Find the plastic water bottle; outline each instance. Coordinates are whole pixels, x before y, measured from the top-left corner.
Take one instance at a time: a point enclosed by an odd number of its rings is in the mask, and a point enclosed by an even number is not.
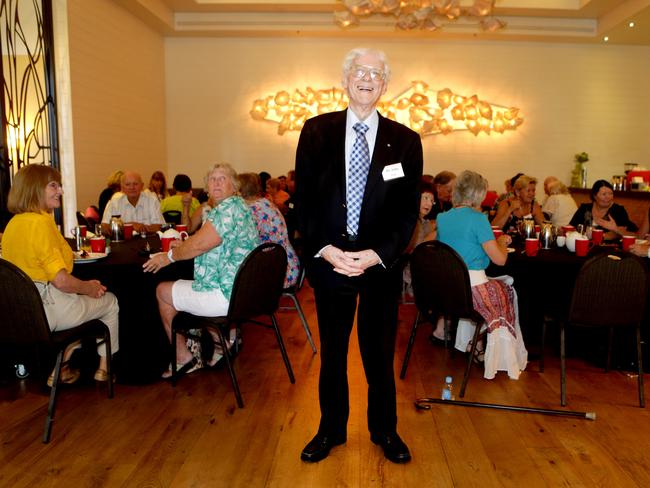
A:
[[[453,378],[450,376],[446,376],[445,381],[445,383],[442,389],[441,395],[441,399],[444,400],[452,400],[456,399],[453,393]]]
[[[15,373],[18,378],[23,379],[28,377],[29,373],[27,369],[24,364],[20,363],[18,363],[14,365],[15,369]]]

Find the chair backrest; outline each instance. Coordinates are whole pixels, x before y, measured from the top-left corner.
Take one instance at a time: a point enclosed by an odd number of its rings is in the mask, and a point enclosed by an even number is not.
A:
[[[48,342],[50,338],[50,331],[40,295],[33,281],[20,269],[8,261],[0,258],[0,308],[2,316],[0,323],[0,342],[16,344],[39,342]]]
[[[174,210],[164,211],[163,215],[165,222],[175,224],[180,224],[182,215],[180,211]]]
[[[88,221],[82,212],[78,211],[76,213],[77,224],[80,225],[85,225],[91,231],[95,229],[90,229],[90,225]]]
[[[271,315],[278,309],[280,299],[282,294],[287,264],[287,257],[286,252],[282,246],[276,243],[263,243],[252,251],[242,262],[235,278],[229,306],[228,317],[230,321],[243,321],[261,315]]]
[[[450,317],[474,319],[478,314],[474,311],[469,275],[466,265],[460,256],[449,246],[439,241],[426,241],[417,246],[412,253],[410,260],[410,266],[415,303],[420,312],[430,317],[432,313]]]
[[[646,264],[639,258],[629,253],[616,252],[599,254],[587,260],[581,268],[575,284],[569,315],[569,320],[572,324],[584,326],[628,326],[638,324],[643,317],[648,290],[648,270]]]

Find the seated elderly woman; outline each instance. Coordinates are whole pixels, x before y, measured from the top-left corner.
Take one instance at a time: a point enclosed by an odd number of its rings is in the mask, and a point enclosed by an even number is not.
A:
[[[171,343],[171,323],[180,310],[201,316],[213,317],[226,315],[236,273],[244,259],[259,243],[259,237],[251,214],[244,200],[237,195],[239,185],[236,172],[229,164],[215,164],[207,176],[207,186],[210,196],[216,205],[207,215],[207,219],[198,231],[184,242],[174,241],[168,252],[152,256],[143,266],[145,271],[154,273],[173,262],[180,260],[194,259],[194,280],[180,280],[173,282],[163,282],[158,285],[156,292],[160,314],[166,332]],[[188,373],[203,366],[200,345],[194,340],[185,341],[180,335],[177,341],[176,357],[179,363],[176,371]],[[207,364],[213,366],[220,358],[219,350],[215,347],[215,353]],[[163,378],[169,378],[171,374],[171,364],[169,369],[163,373]]]
[[[486,195],[488,183],[480,174],[470,171],[464,171],[457,178],[452,197],[454,208],[438,216],[437,225],[437,238],[452,247],[461,257],[467,266],[472,287],[472,295],[474,307],[486,321],[487,329],[487,343],[484,353],[485,369],[484,378],[493,379],[497,371],[507,371],[510,378],[517,379],[521,371],[526,367],[527,355],[518,321],[518,315],[514,288],[504,279],[489,279],[486,275],[485,270],[491,261],[498,265],[504,265],[507,259],[507,246],[511,241],[511,237],[504,233],[496,240],[486,216],[481,213],[480,205]],[[460,321],[456,337],[456,348],[463,351],[467,350],[474,331],[474,325],[467,321]]]
[[[614,193],[612,185],[607,180],[597,180],[592,187],[590,194],[591,203],[584,203],[580,205],[570,221],[570,225],[577,227],[579,225],[600,227],[605,230],[604,237],[605,241],[611,241],[620,239],[621,235],[631,233],[637,232],[638,228],[629,218],[624,206],[614,203]]]
[[[244,173],[239,175],[240,189],[240,194],[252,212],[261,242],[274,242],[280,244],[286,250],[288,263],[284,286],[286,288],[293,286],[297,283],[300,271],[300,264],[299,259],[293,247],[289,241],[287,228],[285,220],[279,209],[265,198],[261,196],[261,184],[259,176],[255,173]]]
[[[540,224],[544,221],[544,217],[541,207],[535,200],[536,187],[537,179],[522,174],[514,181],[512,189],[514,195],[504,200],[499,203],[496,214],[492,221],[492,225],[500,227],[506,232],[516,230],[520,221],[524,219],[534,219],[535,223]]]
[[[568,225],[570,221],[577,209],[577,205],[571,196],[567,187],[560,180],[550,181],[547,187],[549,196],[542,207],[542,211],[546,217],[550,220],[553,225],[557,227]]]
[[[116,297],[97,280],[82,281],[71,275],[74,255],[70,246],[58,230],[53,217],[53,210],[61,206],[62,189],[60,172],[48,166],[33,164],[23,166],[16,175],[8,196],[8,209],[15,214],[8,224],[2,238],[3,257],[24,271],[34,282],[41,296],[50,329],[55,332],[68,329],[97,318],[106,324],[110,332],[112,354],[119,350],[118,329],[118,315],[119,309]],[[108,381],[106,348],[103,344],[97,347],[100,359],[94,378],[98,381]],[[61,382],[73,384],[79,377],[79,371],[71,369],[66,363],[61,371]],[[78,344],[67,347],[63,360],[68,360]],[[52,383],[53,377],[49,376],[48,385]]]
[[[456,176],[453,172],[444,170],[435,175],[433,181],[434,195],[434,201],[431,210],[426,219],[435,220],[439,214],[452,208],[451,196],[454,183]]]

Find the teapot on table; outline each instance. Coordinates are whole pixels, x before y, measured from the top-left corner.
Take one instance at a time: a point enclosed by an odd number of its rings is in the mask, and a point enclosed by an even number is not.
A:
[[[579,232],[575,231],[571,231],[566,234],[566,245],[567,249],[571,252],[575,252],[575,241],[578,239],[587,239],[584,235]]]
[[[157,233],[160,238],[163,252],[167,252],[169,250],[171,242],[175,240],[184,240],[188,238],[188,234],[185,230],[180,232],[174,229],[170,228],[163,232],[159,230]]]

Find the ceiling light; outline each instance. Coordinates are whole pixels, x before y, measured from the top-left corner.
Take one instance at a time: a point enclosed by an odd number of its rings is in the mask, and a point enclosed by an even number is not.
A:
[[[630,23],[628,24],[630,28],[633,28],[635,26],[635,22],[634,21],[630,21],[632,22],[628,22]]]
[[[395,19],[395,27],[402,30],[411,30],[415,29],[435,31],[440,29],[446,24],[460,19],[475,19],[479,27],[485,32],[494,32],[505,27],[506,23],[491,16],[494,8],[495,0],[474,0],[472,6],[461,6],[461,0],[341,0],[347,11],[335,11],[335,22],[343,28],[359,24],[359,17],[367,17],[375,14],[392,15]]]
[[[604,42],[608,42],[609,41],[609,37],[607,36],[606,35],[603,39]]]

